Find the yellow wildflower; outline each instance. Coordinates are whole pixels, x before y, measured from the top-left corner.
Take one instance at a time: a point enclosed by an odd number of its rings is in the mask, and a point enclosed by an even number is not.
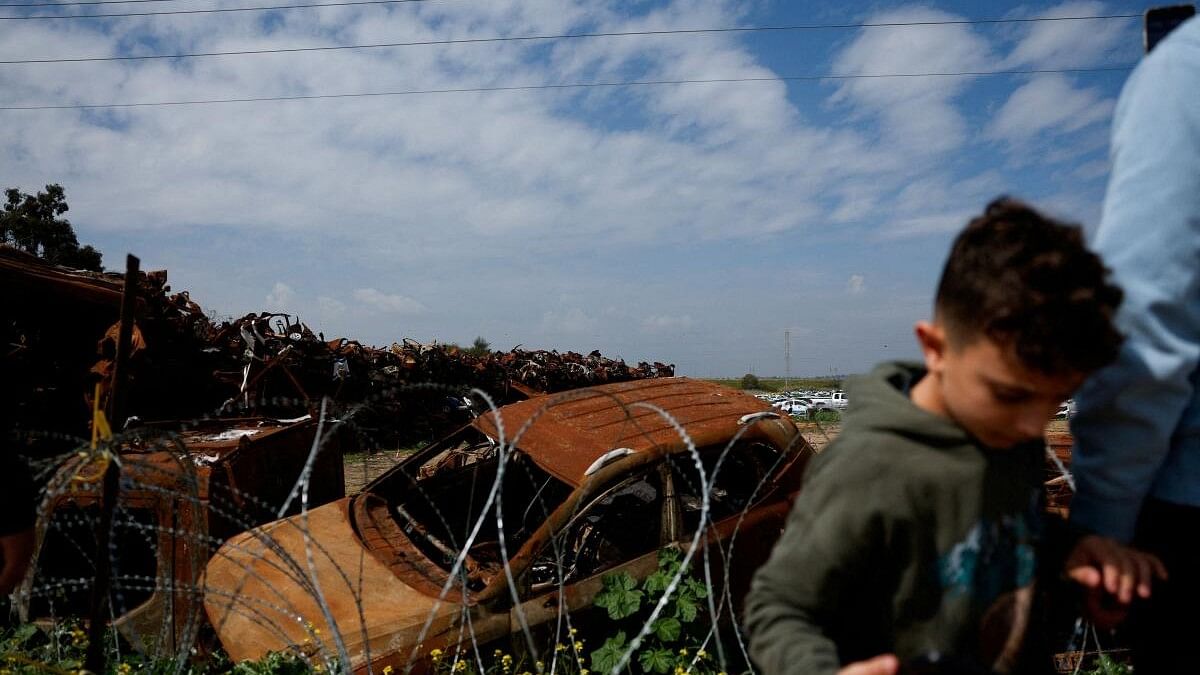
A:
[[[460,660],[455,664],[454,669],[455,672],[463,672],[467,669],[467,664],[465,660]]]
[[[429,652],[429,655],[433,660],[435,662],[439,661],[443,653],[442,650],[435,648]]]
[[[500,649],[496,649],[494,652],[494,657],[499,658],[503,655],[503,651]]]
[[[313,668],[313,672],[317,673],[321,673],[325,670],[321,664],[314,664]]]
[[[582,651],[583,647],[583,641],[576,641],[574,644],[574,648],[576,652],[578,652]]]
[[[535,667],[536,665],[536,672],[541,673],[545,670],[545,666],[544,662],[540,660],[536,662]]]
[[[685,657],[689,656],[688,655],[688,650],[685,648],[679,650],[679,655]]]
[[[708,657],[708,653],[704,650],[702,649],[697,652],[697,657],[700,659],[705,659]]]
[[[382,675],[390,675],[392,674],[394,670],[393,666],[389,665],[384,667],[382,671]]]
[[[513,659],[512,655],[504,654],[501,660],[503,665],[507,666],[511,666]]]
[[[561,643],[557,643],[555,649],[556,652],[562,652],[566,650],[566,645],[565,645]]]
[[[570,628],[569,631],[569,635],[573,637],[579,632],[576,628]]]
[[[117,671],[123,675],[130,673],[132,669],[131,665],[127,663],[122,663],[117,667]]]
[[[674,675],[684,675],[686,674],[686,670],[681,666],[676,666],[674,671]]]

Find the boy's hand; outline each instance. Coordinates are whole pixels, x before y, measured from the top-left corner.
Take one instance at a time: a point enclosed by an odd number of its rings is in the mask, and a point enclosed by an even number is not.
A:
[[[838,671],[838,675],[895,675],[899,668],[899,660],[893,654],[884,654],[865,661],[861,661],[849,664]]]
[[[1136,593],[1141,599],[1150,598],[1152,578],[1167,579],[1167,570],[1156,556],[1123,545],[1112,539],[1096,535],[1088,535],[1079,540],[1067,558],[1065,565],[1067,576],[1086,589],[1085,604],[1089,618],[1103,628],[1112,628],[1123,620]]]

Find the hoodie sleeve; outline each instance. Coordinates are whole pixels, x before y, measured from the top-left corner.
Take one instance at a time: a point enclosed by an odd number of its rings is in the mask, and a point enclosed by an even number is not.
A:
[[[874,583],[882,576],[868,568],[878,565],[885,536],[880,499],[863,499],[865,483],[839,470],[847,466],[824,472],[803,488],[791,510],[785,529],[767,562],[756,572],[746,603],[746,626],[749,637],[751,657],[765,675],[799,674],[818,675],[835,673],[841,666],[839,651],[845,653],[847,645],[835,644],[835,636],[879,634],[868,624],[888,621],[887,593]],[[847,612],[857,615],[858,630],[847,631]],[[880,607],[880,612],[856,612],[873,599]]]
[[[1073,459],[1079,488],[1071,507],[1071,522],[1126,542],[1131,538],[1141,505],[1159,475],[1180,419],[1195,396],[1194,378],[1200,358],[1200,176],[1200,100],[1195,89],[1200,80],[1200,20],[1192,19],[1156,48],[1135,71],[1122,94],[1114,119],[1111,178],[1095,246],[1126,293],[1117,324],[1128,336],[1116,362],[1093,377],[1080,392],[1078,412],[1072,424],[1077,443]]]

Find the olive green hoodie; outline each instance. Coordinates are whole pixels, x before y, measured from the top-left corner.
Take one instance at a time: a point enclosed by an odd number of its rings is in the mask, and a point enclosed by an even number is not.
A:
[[[892,652],[904,660],[923,657],[950,658],[1001,672],[1011,670],[1029,614],[1043,465],[1043,446],[1035,442],[1004,450],[986,449],[953,421],[916,407],[907,394],[926,371],[915,364],[884,364],[848,385],[849,406],[840,436],[812,462],[783,533],[767,563],[757,571],[745,606],[751,656],[765,675],[834,673],[841,665]]]

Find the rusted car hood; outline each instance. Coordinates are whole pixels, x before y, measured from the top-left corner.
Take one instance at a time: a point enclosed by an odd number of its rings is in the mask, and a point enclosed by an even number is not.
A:
[[[371,660],[402,645],[414,645],[423,625],[434,611],[434,619],[427,634],[435,638],[456,624],[461,613],[460,598],[450,598],[435,610],[436,599],[402,582],[394,573],[361,545],[347,513],[351,499],[344,499],[309,512],[281,520],[226,541],[207,567],[204,607],[224,647],[234,661],[260,658],[268,652],[297,647],[308,654],[323,646],[327,654],[336,655],[332,632],[316,599],[318,586],[335,624],[339,626],[353,669],[365,665],[369,651]],[[311,552],[311,565],[306,558],[306,549]],[[372,628],[364,634],[363,624]],[[316,535],[306,539],[305,531]]]

